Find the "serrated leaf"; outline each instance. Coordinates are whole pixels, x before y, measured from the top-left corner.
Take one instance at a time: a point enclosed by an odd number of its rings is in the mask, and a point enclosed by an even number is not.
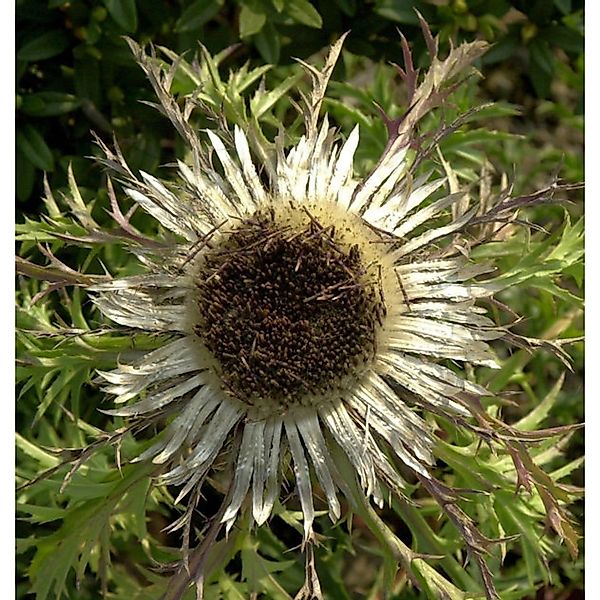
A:
[[[27,538],[18,538],[14,541],[16,541],[16,554],[21,554],[25,552],[31,548],[36,546],[37,540],[34,536],[31,536]]]
[[[372,130],[374,126],[372,120],[355,107],[342,101],[329,98],[325,98],[325,106],[335,108],[341,114],[348,116],[354,123],[358,123],[361,127],[361,138],[364,131],[368,130]]]
[[[565,212],[565,222],[560,241],[551,251],[547,257],[551,260],[555,259],[560,261],[566,265],[570,265],[579,260],[584,255],[583,241],[584,229],[582,217],[572,226],[569,214]]]
[[[42,506],[25,503],[17,503],[16,508],[18,512],[26,513],[32,516],[23,519],[31,522],[40,524],[55,521],[63,518],[65,514],[65,509],[56,507]]]
[[[266,73],[272,69],[271,65],[263,65],[248,72],[245,65],[235,73],[232,72],[228,81],[228,85],[235,95],[241,94],[249,87]]]
[[[534,585],[540,574],[544,576],[546,571],[544,561],[546,550],[540,538],[539,528],[536,528],[536,522],[530,514],[525,513],[521,502],[516,502],[513,495],[503,492],[497,495],[494,508],[507,534],[520,534],[520,544],[525,562],[527,577],[530,585]]]
[[[56,376],[52,384],[46,387],[42,390],[43,396],[40,400],[33,422],[32,426],[36,424],[45,413],[48,408],[53,402],[58,401],[62,404],[64,403],[64,397],[68,394],[70,381],[76,376],[76,371],[69,369],[57,370]]]
[[[523,431],[533,431],[538,427],[547,416],[557,400],[560,391],[564,382],[565,374],[563,372],[548,394],[546,396],[531,412],[513,425],[514,428]]]
[[[570,475],[574,471],[582,466],[585,461],[585,457],[579,457],[550,473],[551,478],[555,481],[558,481]]]
[[[411,565],[414,574],[419,581],[422,587],[422,591],[426,594],[428,598],[442,598],[450,600],[466,600],[466,594],[451,584],[432,567],[426,563],[423,559],[419,558],[412,561]]]
[[[49,596],[52,589],[53,591],[51,598],[59,600],[63,596],[65,589],[67,574],[74,565],[79,555],[79,549],[81,542],[79,535],[66,538],[57,543],[58,540],[45,538],[45,543],[39,539],[37,552],[30,565],[29,574],[33,582],[31,592],[36,594],[36,600],[46,600]]]
[[[579,536],[570,522],[564,510],[559,506],[558,502],[550,490],[543,485],[539,485],[538,490],[546,508],[548,518],[553,528],[560,537],[565,543],[572,558],[575,559],[578,555],[578,542]]]
[[[144,539],[147,534],[146,521],[146,502],[151,482],[150,478],[146,478],[141,480],[128,491],[124,499],[124,502],[121,508],[129,513],[128,517],[128,521],[131,527],[131,530],[136,536],[140,540]]]
[[[106,559],[108,550],[108,535],[111,517],[127,511],[127,505],[122,501],[128,491],[137,486],[140,481],[146,481],[152,467],[137,465],[133,468],[123,469],[122,474],[111,472],[108,477],[112,480],[102,484],[111,486],[95,500],[76,504],[65,511],[63,523],[55,533],[37,539],[37,551],[30,565],[29,574],[32,581],[32,592],[36,594],[36,600],[60,599],[65,592],[67,578],[69,571],[74,570],[80,581],[96,548]]]
[[[229,600],[247,600],[248,597],[245,585],[235,582],[232,577],[223,572],[219,577],[218,584],[222,593],[221,597],[226,598]]]
[[[226,90],[219,73],[218,68],[219,62],[217,57],[212,57],[208,51],[204,46],[201,46],[202,60],[202,67],[207,70],[207,73],[210,77],[212,83],[221,97],[225,96]]]
[[[393,502],[392,506],[409,528],[413,537],[413,548],[418,551],[434,555],[444,556],[440,563],[456,584],[466,589],[473,587],[476,583],[454,556],[456,545],[453,541],[446,539],[436,534],[419,510],[408,502],[400,500]]]
[[[553,281],[547,278],[543,279],[532,277],[527,284],[533,288],[542,290],[551,294],[556,297],[561,299],[568,303],[582,308],[584,303],[583,298],[577,296],[565,288],[560,287]]]
[[[578,288],[582,288],[584,279],[585,271],[583,262],[579,262],[565,268],[562,274],[571,276],[575,281]]]
[[[247,539],[241,553],[243,579],[247,581],[249,588],[252,592],[265,594],[274,600],[291,600],[291,597],[272,574],[289,569],[295,562],[294,560],[282,561],[277,561],[267,560],[258,554],[258,543],[251,540]]]
[[[16,435],[16,447],[33,459],[44,469],[51,468],[58,465],[61,461],[58,457],[47,452],[28,440],[18,433]]]
[[[289,89],[302,78],[302,73],[298,73],[287,78],[275,88],[269,91],[259,90],[256,92],[250,103],[252,115],[257,119],[261,118],[280,98],[286,94]]]
[[[546,237],[540,242],[535,241],[525,245],[518,238],[511,241],[483,245],[472,253],[474,257],[482,258],[491,251],[496,251],[496,257],[508,254],[513,254],[520,257],[519,261],[507,271],[491,281],[505,287],[524,283],[535,279],[538,283],[541,279],[550,277],[561,272],[568,267],[580,261],[584,253],[583,244],[583,224],[581,219],[571,227],[569,215],[565,213],[565,223],[563,228]]]

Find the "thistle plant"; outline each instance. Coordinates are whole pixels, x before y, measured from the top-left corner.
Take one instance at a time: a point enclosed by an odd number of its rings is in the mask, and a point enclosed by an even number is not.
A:
[[[562,200],[576,188],[550,176],[546,188],[518,196],[506,175],[494,181],[487,161],[474,178],[445,157],[443,142],[491,108],[473,107],[447,119],[487,45],[483,42],[463,43],[441,58],[437,42],[422,22],[431,64],[424,74],[416,69],[408,42],[401,36],[402,66],[394,67],[407,95],[402,113],[393,114],[383,105],[369,122],[385,126],[388,141],[375,153],[362,150],[364,120],[346,126],[361,111],[332,76],[343,49],[344,35],[318,60],[268,90],[263,77],[268,68],[241,69],[222,79],[217,58],[203,50],[191,63],[167,49],[128,44],[158,98],[155,107],[174,125],[186,151],[158,175],[131,170],[117,143],[98,139],[98,163],[106,169],[106,218],[70,176],[69,192],[59,199],[46,187],[46,217],[19,226],[21,287],[19,293],[21,395],[36,394],[35,435],[19,435],[19,508],[37,527],[20,542],[22,552],[32,552],[28,575],[37,598],[81,597],[144,598],[349,598],[343,555],[367,553],[378,567],[367,597],[521,598],[548,578],[547,563],[563,544],[575,560],[579,537],[566,508],[581,491],[561,482],[582,461],[556,463],[577,425],[540,427],[562,389],[562,376],[534,410],[511,424],[500,412],[513,401],[504,388],[535,352],[552,353],[569,370],[568,339],[532,339],[518,334],[519,317],[504,300],[534,281],[556,296],[571,294],[559,284],[561,274],[580,263],[582,226],[569,220],[552,235],[525,218],[533,206]],[[513,578],[503,563],[508,551],[521,556],[526,568]],[[44,266],[27,256],[37,248],[49,261]],[[103,429],[90,423],[103,414]],[[101,391],[102,404],[88,401]]]

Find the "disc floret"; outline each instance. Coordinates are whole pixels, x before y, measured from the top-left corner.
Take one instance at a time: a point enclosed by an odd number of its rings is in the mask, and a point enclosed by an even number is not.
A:
[[[337,394],[351,381],[356,381],[376,354],[377,334],[386,307],[373,263],[367,264],[359,243],[353,243],[349,229],[338,231],[335,226],[322,223],[309,209],[290,206],[284,211],[271,209],[259,212],[221,233],[218,241],[202,256],[196,276],[197,302],[199,320],[194,330],[217,362],[218,377],[227,392],[247,404],[275,410],[284,410],[295,405],[313,405]]]

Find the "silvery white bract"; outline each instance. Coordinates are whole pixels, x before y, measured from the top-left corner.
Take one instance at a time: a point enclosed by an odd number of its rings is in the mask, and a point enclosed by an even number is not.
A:
[[[360,139],[358,125],[344,142],[319,114],[326,83],[343,44],[341,40],[333,46],[323,73],[313,71],[315,86],[306,115],[306,134],[287,152],[281,144],[270,165],[254,160],[245,133],[235,126],[232,147],[226,149],[227,132],[206,132],[217,161],[193,165],[179,164],[181,183],[177,192],[145,172],[125,192],[169,230],[184,239],[173,255],[149,264],[148,274],[118,279],[96,286],[98,307],[110,319],[121,325],[175,334],[175,340],[148,354],[139,362],[102,374],[108,383],[105,388],[122,406],[108,412],[122,417],[146,415],[177,406],[177,414],[156,443],[138,458],[171,466],[161,477],[164,483],[183,485],[182,496],[203,479],[229,436],[241,429],[241,440],[231,499],[222,520],[232,524],[248,492],[252,497],[252,516],[261,525],[269,516],[280,485],[279,467],[285,440],[291,454],[304,517],[305,537],[310,537],[314,514],[309,464],[327,497],[332,519],[341,516],[336,492],[344,487],[332,463],[329,445],[336,442],[348,456],[366,493],[382,503],[379,480],[383,475],[402,483],[382,451],[379,440],[385,440],[404,464],[426,478],[432,461],[433,432],[413,404],[450,415],[470,413],[459,397],[464,391],[483,396],[487,391],[436,363],[436,359],[450,359],[494,366],[495,360],[486,342],[500,334],[473,303],[491,290],[471,280],[483,270],[455,251],[442,259],[434,241],[460,230],[474,214],[470,210],[444,225],[414,236],[415,229],[461,201],[464,194],[451,194],[428,204],[426,200],[447,182],[443,179],[413,181],[407,174],[409,170],[408,124],[364,181],[354,177],[353,158]],[[386,313],[376,331],[377,347],[357,376],[302,403],[263,399],[264,410],[223,388],[212,355],[194,329],[198,308],[194,303],[202,257],[235,227],[243,227],[244,220],[271,209],[281,214],[280,220],[310,213],[323,229],[346,226],[345,238],[331,238],[342,250],[355,244],[372,270],[381,274]],[[456,70],[481,53],[481,43],[462,48],[464,57]],[[430,92],[424,83],[416,102],[426,103]],[[307,236],[301,218],[289,228]]]

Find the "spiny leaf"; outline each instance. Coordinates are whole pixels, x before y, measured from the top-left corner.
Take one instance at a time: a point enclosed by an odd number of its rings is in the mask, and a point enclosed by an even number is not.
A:
[[[524,431],[533,431],[538,427],[547,416],[557,400],[560,391],[564,383],[565,373],[563,372],[543,401],[524,417],[513,425],[513,428]]]

